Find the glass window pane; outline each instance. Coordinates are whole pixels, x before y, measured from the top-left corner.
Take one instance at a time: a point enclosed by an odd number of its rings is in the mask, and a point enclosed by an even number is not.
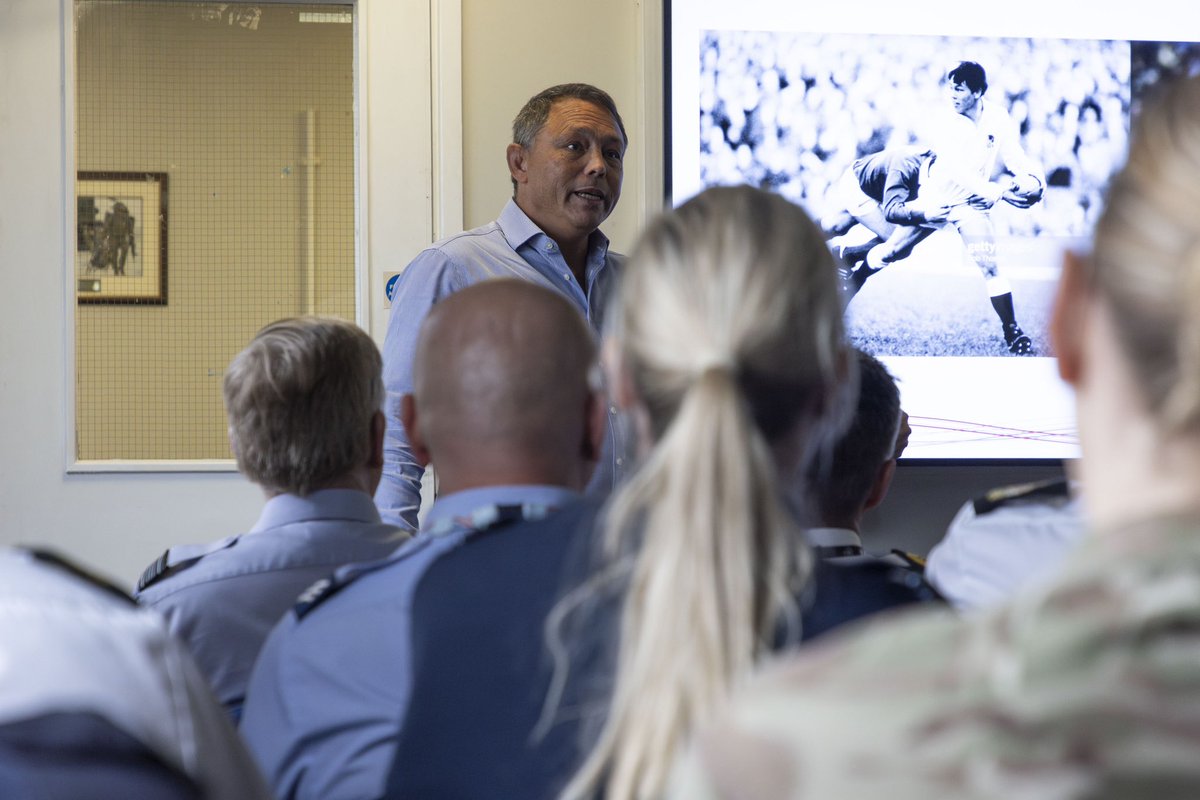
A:
[[[76,0],[76,83],[77,221],[75,233],[76,343],[76,443],[78,460],[230,459],[220,387],[225,366],[263,324],[278,318],[309,312],[355,318],[353,27],[350,6],[151,2],[136,0]]]

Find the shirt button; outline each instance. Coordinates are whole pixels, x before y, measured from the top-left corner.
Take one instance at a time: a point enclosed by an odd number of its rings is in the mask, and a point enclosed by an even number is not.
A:
[[[609,411],[611,415],[616,415],[618,411],[616,406],[614,405],[610,405]]]
[[[622,466],[624,461],[623,458],[619,457],[616,460],[617,467],[618,466]]]
[[[549,242],[545,244],[545,250],[549,252],[553,252],[555,250],[555,246],[553,242]]]

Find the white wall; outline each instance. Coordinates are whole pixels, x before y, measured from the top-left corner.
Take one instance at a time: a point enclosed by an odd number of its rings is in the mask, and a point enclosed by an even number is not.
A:
[[[572,0],[462,0],[463,166],[465,227],[482,225],[494,218],[512,192],[504,154],[511,137],[511,120],[527,99],[548,86],[568,82],[589,82],[609,92],[617,103],[630,138],[621,201],[603,228],[618,251],[629,252],[645,214],[656,209],[654,189],[647,190],[648,168],[661,160],[661,140],[641,109],[643,102],[657,103],[655,88],[644,81],[644,60],[657,65],[658,32],[643,25],[653,26],[662,7],[657,1],[611,0],[595,3]],[[661,178],[654,185],[661,197]],[[662,116],[655,111],[653,121]]]
[[[0,5],[0,543],[32,543],[59,548],[126,584],[168,545],[186,541],[203,541],[247,529],[255,521],[262,499],[258,490],[235,473],[177,474],[68,474],[68,320],[67,275],[68,176],[73,176],[73,133],[64,130],[63,92],[70,90],[63,16],[71,6],[46,0],[5,0]],[[366,235],[364,253],[374,279],[392,262],[417,252],[432,236],[429,3],[412,0],[361,0],[360,62],[365,72],[359,83],[366,135],[359,138],[369,205],[359,223]],[[372,311],[372,331],[382,331],[381,280],[371,279],[364,307]]]

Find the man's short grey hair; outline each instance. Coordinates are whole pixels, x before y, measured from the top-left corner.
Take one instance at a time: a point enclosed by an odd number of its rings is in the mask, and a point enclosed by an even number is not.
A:
[[[566,83],[547,88],[530,98],[518,113],[513,122],[513,142],[524,147],[530,147],[537,134],[546,123],[553,104],[561,100],[574,99],[590,103],[606,110],[614,119],[624,142],[628,145],[628,139],[623,121],[611,96],[606,92],[592,85],[584,83]]]
[[[550,87],[531,97],[519,111],[513,122],[513,142],[525,148],[531,147],[536,137],[548,119],[552,106],[558,101],[572,99],[588,102],[608,112],[613,118],[620,132],[623,142],[628,146],[628,137],[621,117],[614,101],[608,93],[592,85],[584,83],[567,83]],[[517,183],[513,180],[514,190]]]
[[[338,480],[368,460],[371,445],[370,428],[373,415],[381,409],[385,394],[381,376],[382,360],[376,345],[364,331],[351,323],[332,318],[304,317],[279,320],[264,327],[226,369],[223,385],[230,440],[240,470],[251,480],[272,492],[305,496]]]

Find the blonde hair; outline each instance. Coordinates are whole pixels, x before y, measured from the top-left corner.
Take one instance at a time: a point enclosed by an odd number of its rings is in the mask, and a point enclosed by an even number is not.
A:
[[[1191,78],[1163,87],[1155,102],[1146,104],[1133,139],[1128,162],[1109,188],[1106,207],[1095,229],[1092,275],[1093,285],[1111,306],[1120,341],[1139,384],[1148,409],[1166,434],[1200,430],[1200,79]]]
[[[240,470],[250,479],[270,491],[305,496],[346,475],[369,460],[371,419],[382,407],[384,396],[381,355],[370,337],[354,324],[333,318],[305,317],[275,321],[259,331],[249,345],[232,360],[224,375],[223,388],[231,444]]]
[[[568,798],[590,796],[603,784],[607,798],[645,798],[661,792],[673,756],[695,725],[705,720],[776,639],[785,620],[798,632],[795,596],[811,570],[811,557],[784,499],[774,449],[798,430],[809,430],[830,411],[848,367],[834,267],[819,230],[801,210],[777,195],[741,187],[711,189],[650,225],[626,268],[607,326],[646,412],[655,444],[641,467],[612,499],[603,530],[603,558],[626,581],[615,689],[598,743],[563,793]]]

